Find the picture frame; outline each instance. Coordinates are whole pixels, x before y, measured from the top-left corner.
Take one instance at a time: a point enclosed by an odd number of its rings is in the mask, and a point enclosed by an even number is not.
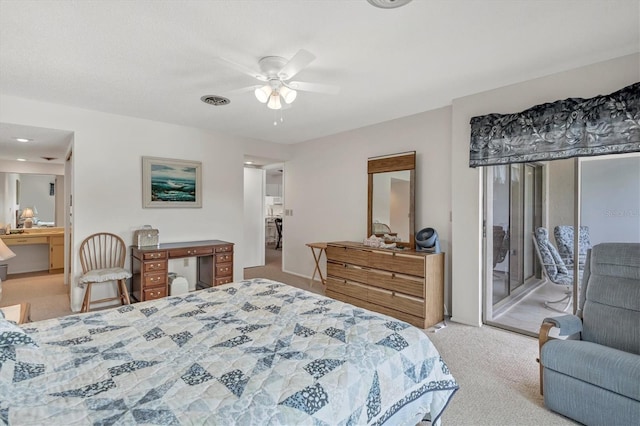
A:
[[[142,182],[143,208],[202,208],[202,162],[142,156]]]

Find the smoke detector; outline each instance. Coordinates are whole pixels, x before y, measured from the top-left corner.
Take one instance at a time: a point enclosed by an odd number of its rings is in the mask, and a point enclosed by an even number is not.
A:
[[[405,5],[407,4],[412,0],[367,0],[370,4],[376,7],[381,8],[388,9],[397,8]]]
[[[221,96],[213,95],[205,95],[200,98],[202,102],[203,102],[210,105],[217,106],[229,105],[230,101],[229,99]]]

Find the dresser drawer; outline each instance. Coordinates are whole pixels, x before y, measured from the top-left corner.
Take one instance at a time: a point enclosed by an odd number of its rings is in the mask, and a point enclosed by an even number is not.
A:
[[[158,252],[145,252],[143,255],[143,260],[149,260],[166,259],[167,257],[167,252],[165,251],[160,251]]]
[[[396,252],[377,251],[369,253],[369,261],[367,266],[374,268],[397,272],[409,275],[413,275],[421,277],[425,277],[425,261],[423,256],[402,254]]]
[[[144,272],[159,271],[166,271],[167,269],[167,260],[161,260],[159,261],[147,261],[143,262],[143,268]]]
[[[355,281],[363,283],[367,283],[367,271],[357,266],[352,265],[345,263],[339,263],[329,261],[331,262],[327,262],[327,275],[330,277],[340,278],[348,280]]]
[[[193,247],[195,248],[177,249],[173,249],[169,251],[169,257],[172,258],[186,257],[197,256],[205,255],[214,253],[212,247]]]
[[[327,290],[363,300],[367,300],[367,287],[358,284],[350,281],[344,280],[340,280],[333,278],[328,278],[326,281],[326,288]]]
[[[227,245],[225,246],[220,246],[215,248],[215,252],[218,253],[233,252],[233,245]]]
[[[233,253],[220,253],[215,255],[216,259],[216,264],[227,263],[232,262],[233,260]]]
[[[156,273],[154,272],[150,273],[146,273],[143,275],[144,287],[150,287],[162,285],[166,285],[167,281],[167,275],[165,271]]]
[[[227,277],[215,278],[215,284],[216,286],[224,284],[230,283],[233,281],[231,276]]]
[[[393,308],[395,310],[407,313],[415,316],[425,318],[425,309],[423,300],[419,300],[399,293],[372,287],[367,288],[367,301],[381,306]]]
[[[425,279],[423,278],[410,276],[379,270],[368,270],[367,280],[366,281],[369,285],[385,289],[402,293],[420,298],[424,298],[425,288]]]
[[[369,266],[369,252],[364,250],[350,249],[351,248],[332,246],[327,246],[326,252],[327,260],[348,263],[361,266]]]
[[[167,296],[167,291],[166,287],[159,287],[157,288],[152,288],[143,290],[144,296],[144,301],[154,300],[157,299],[162,298]]]
[[[216,264],[216,277],[220,277],[231,276],[233,273],[233,264],[231,263],[227,263],[223,264]]]

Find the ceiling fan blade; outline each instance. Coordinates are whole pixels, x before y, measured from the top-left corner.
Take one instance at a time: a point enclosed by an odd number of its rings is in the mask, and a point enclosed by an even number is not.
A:
[[[335,95],[340,92],[340,87],[337,86],[321,84],[296,81],[286,83],[290,88],[296,90],[312,92],[328,94]]]
[[[294,56],[291,60],[288,61],[278,73],[278,76],[283,80],[289,80],[299,72],[313,61],[316,57],[311,53],[301,48]]]
[[[217,57],[213,59],[219,63],[223,65],[236,70],[240,72],[262,81],[267,81],[268,78],[257,71],[243,65],[221,57]]]

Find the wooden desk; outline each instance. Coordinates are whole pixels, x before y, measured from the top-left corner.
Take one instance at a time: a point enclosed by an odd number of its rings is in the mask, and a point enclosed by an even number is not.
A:
[[[323,276],[319,264],[323,251],[326,259],[326,253],[327,243],[321,242],[317,242],[315,243],[307,243],[306,246],[310,247],[315,263],[315,267],[310,283],[310,287],[314,286],[313,285],[316,273],[318,273],[322,284],[326,286],[326,280]]]
[[[18,324],[23,324],[31,321],[30,316],[30,303],[22,303],[20,304],[14,305],[0,308],[4,315],[5,319],[16,322]]]
[[[64,269],[64,232],[44,230],[31,230],[18,234],[6,234],[0,236],[7,246],[18,246],[38,244],[49,245],[49,273],[60,272]]]
[[[132,296],[138,301],[152,300],[168,296],[168,259],[191,257],[197,257],[197,289],[201,289],[233,282],[233,243],[217,240],[188,242],[168,243],[161,244],[157,247],[142,247],[132,246],[131,258],[132,272]]]

